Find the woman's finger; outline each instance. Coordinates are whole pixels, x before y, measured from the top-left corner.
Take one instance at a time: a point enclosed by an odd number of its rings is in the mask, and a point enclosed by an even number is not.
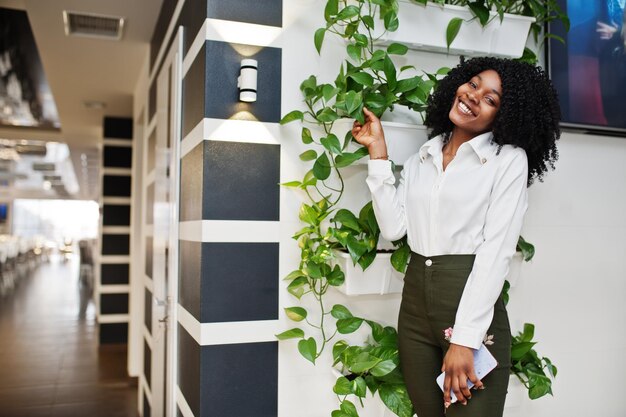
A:
[[[457,399],[460,403],[466,404],[468,402],[467,401],[460,387],[459,377],[456,374],[452,379],[452,390],[454,393]]]
[[[469,380],[474,384],[474,388],[477,389],[482,389],[483,385],[481,380],[475,374],[473,369],[472,368],[468,374],[468,376]]]
[[[450,393],[451,389],[451,380],[450,376],[446,373],[445,378],[444,376],[443,393],[444,405],[449,406],[451,402],[451,397]]]

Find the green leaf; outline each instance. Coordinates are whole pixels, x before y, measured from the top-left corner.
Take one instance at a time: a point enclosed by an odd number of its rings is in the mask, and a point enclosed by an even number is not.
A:
[[[387,83],[391,90],[395,90],[397,81],[396,80],[396,70],[395,66],[387,54],[383,60],[384,65],[383,69],[386,77]]]
[[[357,33],[353,37],[357,44],[363,47],[364,47],[368,45],[368,39],[366,35]]]
[[[365,16],[361,16],[361,19],[365,25],[368,29],[373,30],[375,27],[375,23],[373,17],[368,15],[363,15]]]
[[[375,249],[367,252],[358,258],[357,262],[362,269],[365,270],[372,264],[376,257],[376,251]]]
[[[394,269],[401,273],[405,273],[410,256],[410,249],[408,245],[404,245],[396,249],[393,253],[390,260],[392,265]]]
[[[338,319],[336,324],[338,332],[342,334],[347,334],[352,333],[357,330],[362,325],[363,319],[355,317],[348,318]]]
[[[304,308],[300,307],[290,307],[288,308],[284,308],[287,317],[293,321],[299,322],[303,320],[307,317],[307,312]]]
[[[406,387],[402,384],[382,384],[379,388],[379,394],[381,399],[386,406],[390,410],[400,417],[409,417],[413,416],[414,412]]]
[[[541,381],[531,385],[529,389],[528,394],[529,398],[533,400],[541,397],[549,393],[551,389],[551,383],[548,379],[548,381]]]
[[[315,339],[311,337],[311,338],[300,340],[298,343],[298,349],[304,358],[315,364],[315,362],[317,351],[317,347]]]
[[[364,398],[366,396],[367,386],[364,379],[360,376],[351,381],[351,387],[352,393],[358,397]]]
[[[450,20],[446,30],[446,36],[447,48],[449,49],[451,44],[459,33],[461,26],[463,22],[463,19],[457,17]]]
[[[335,111],[328,107],[324,107],[316,116],[317,120],[318,120],[323,123],[329,123],[339,119],[339,116]]]
[[[314,164],[313,168],[313,172],[315,176],[318,180],[326,180],[330,175],[331,171],[331,167],[330,162],[326,153],[322,153],[317,159]]]
[[[535,253],[535,246],[525,240],[522,236],[519,236],[517,245],[516,250],[521,252],[523,257],[524,261],[530,261],[533,257]]]
[[[288,330],[279,334],[275,335],[279,340],[284,340],[296,338],[303,338],[304,336],[304,332],[302,329],[298,328],[295,328]]]
[[[312,261],[309,261],[303,269],[303,272],[308,276],[314,279],[318,279],[322,278],[322,273],[321,269],[319,265]]]
[[[305,204],[302,204],[300,208],[299,215],[299,219],[306,223],[310,224],[311,225],[316,225],[318,222],[317,217],[318,217],[316,212],[312,207]]]
[[[533,324],[529,323],[525,323],[524,326],[523,332],[521,336],[521,340],[525,342],[529,342],[533,340],[535,328]]]
[[[340,304],[335,304],[332,308],[331,313],[332,317],[336,318],[337,319],[343,319],[352,318],[353,316],[351,312],[344,306]]]
[[[450,68],[448,67],[442,67],[437,70],[436,74],[441,75],[446,75],[450,72]]]
[[[349,5],[340,11],[337,16],[337,20],[346,20],[356,16],[359,14],[359,8],[353,5]]]
[[[359,417],[355,405],[351,402],[347,400],[343,400],[340,405],[340,409],[346,416],[351,417]]]
[[[313,141],[312,135],[310,129],[304,127],[303,126],[301,135],[302,141],[305,144],[309,144],[313,142]]]
[[[280,124],[283,125],[293,121],[298,120],[302,121],[304,117],[304,115],[301,111],[295,110],[293,111],[292,111],[286,115],[280,120]]]
[[[379,363],[381,362],[381,360],[367,353],[363,353],[356,358],[354,363],[350,366],[350,370],[355,373],[360,373],[365,372],[370,370]]]
[[[350,73],[349,78],[351,78],[358,83],[365,86],[372,86],[374,81],[372,76],[369,74],[365,72],[359,72],[357,73],[351,74]]]
[[[336,342],[333,346],[332,352],[334,360],[338,360],[340,356],[345,350],[348,346],[347,342],[343,340],[339,340],[341,341]]]
[[[424,81],[418,76],[407,79],[405,79],[398,81],[395,91],[397,93],[402,93],[416,88]]]
[[[339,286],[343,284],[345,280],[345,275],[338,265],[335,265],[334,269],[332,271],[327,277],[327,281],[330,285],[335,286]]]
[[[307,278],[303,276],[295,279],[291,282],[287,288],[287,291],[291,294],[295,296],[296,298],[300,299],[304,292],[304,286],[308,284]]]
[[[305,275],[299,270],[294,270],[286,276],[283,280],[287,281],[291,281],[299,277],[303,277]]]
[[[481,26],[485,27],[489,20],[490,14],[488,9],[485,5],[478,2],[472,2],[467,4],[468,6],[475,16],[479,19]]]
[[[398,18],[396,12],[395,12],[391,10],[385,14],[384,19],[384,25],[385,29],[391,32],[393,32],[397,30],[399,26],[399,23]]]
[[[327,102],[333,98],[340,90],[340,89],[332,87],[334,86],[330,84],[326,84],[323,86],[322,93],[325,101]]]
[[[363,147],[352,153],[348,153],[344,152],[342,155],[338,155],[335,159],[335,162],[338,168],[345,167],[350,165],[356,161],[364,157],[365,156],[369,155],[367,148]]]
[[[340,209],[335,215],[332,221],[341,223],[344,226],[353,230],[357,232],[361,232],[361,227],[356,217],[353,213],[346,209]]]
[[[377,93],[369,93],[365,95],[365,106],[371,111],[375,111],[375,110],[384,108],[386,105],[386,100],[384,95]]]
[[[326,29],[324,28],[321,28],[317,29],[314,35],[314,44],[316,49],[319,55],[321,53],[321,49],[326,31]]]
[[[334,16],[338,14],[338,0],[328,0],[324,11],[325,21],[330,21],[332,16]]]
[[[512,345],[511,352],[511,357],[512,361],[517,361],[521,359],[525,355],[529,352],[536,343],[532,342],[521,342]]]
[[[360,61],[361,59],[362,47],[358,45],[353,44],[349,44],[346,48],[347,54],[348,52],[349,57],[356,61]]]
[[[280,185],[287,187],[299,187],[303,184],[299,181],[290,181],[292,182],[281,183]]]
[[[341,395],[348,395],[352,394],[351,382],[344,376],[340,376],[337,380],[334,386],[333,385],[333,390],[336,394]]]
[[[355,265],[363,255],[369,251],[368,245],[364,242],[357,239],[353,236],[348,236],[347,243],[347,248],[350,255]]]
[[[388,374],[392,371],[397,368],[397,365],[391,360],[385,360],[383,361],[378,363],[370,370],[371,374],[377,377],[382,377]]]
[[[299,158],[303,161],[309,161],[317,159],[318,156],[316,151],[314,150],[307,150],[299,155]]]
[[[326,149],[330,152],[334,154],[342,154],[341,145],[337,136],[331,133],[328,137],[322,138],[320,141],[321,143],[324,147]]]
[[[399,43],[391,43],[387,48],[387,53],[390,54],[400,55],[404,55],[408,52],[408,48],[406,45]]]

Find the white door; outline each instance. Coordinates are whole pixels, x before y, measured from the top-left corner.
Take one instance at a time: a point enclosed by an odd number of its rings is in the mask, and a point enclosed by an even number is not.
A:
[[[152,400],[151,409],[153,416],[175,416],[176,346],[176,316],[178,273],[178,185],[181,106],[182,36],[182,28],[180,28],[157,76],[156,130],[154,182],[153,272],[153,292],[152,315],[153,321],[151,385]]]

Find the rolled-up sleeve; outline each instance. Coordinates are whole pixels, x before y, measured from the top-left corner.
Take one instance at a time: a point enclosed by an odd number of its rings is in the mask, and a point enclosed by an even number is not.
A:
[[[483,234],[484,240],[477,250],[473,267],[465,286],[457,312],[451,342],[475,349],[479,348],[490,325],[494,314],[494,306],[501,292],[511,259],[515,252],[528,202],[527,180],[528,176],[528,163],[526,153],[520,148],[516,148],[511,159],[503,165],[502,170],[493,187],[487,212]]]
[[[378,160],[368,160],[368,175],[366,182],[371,192],[373,208],[377,219],[382,237],[390,241],[393,241],[401,238],[407,233],[407,225],[405,213],[405,184],[412,157],[407,161],[403,170],[397,187],[395,185],[396,179],[392,171],[392,165],[390,161]]]

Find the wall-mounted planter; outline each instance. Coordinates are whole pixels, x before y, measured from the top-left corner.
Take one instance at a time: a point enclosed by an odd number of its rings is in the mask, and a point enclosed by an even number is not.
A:
[[[426,126],[422,125],[387,121],[382,121],[389,158],[398,166],[402,166],[410,156],[418,152],[420,148],[428,139]],[[333,131],[339,138],[343,138],[346,132],[351,129],[354,121],[353,119],[340,119],[333,124]],[[369,158],[365,157],[356,162],[358,164],[366,164]]]
[[[522,267],[524,262],[523,257],[521,252],[516,252],[513,256],[510,263],[509,267],[509,271],[507,275],[506,279],[509,283],[511,288],[515,286],[520,276]]]
[[[402,22],[397,31],[384,34],[380,39],[380,43],[387,44],[397,42],[403,43],[414,49],[448,53],[446,41],[446,29],[451,19],[460,17],[464,21],[457,36],[451,45],[449,53],[474,56],[481,55],[488,55],[517,58],[522,55],[529,32],[530,26],[536,19],[519,15],[505,14],[502,23],[496,12],[491,12],[491,22],[483,28],[467,7],[429,3],[425,5],[413,3],[406,0],[399,0],[399,15]],[[383,34],[379,32],[377,36]]]
[[[336,287],[338,290],[347,295],[362,295],[375,294],[379,295],[397,293],[401,293],[403,286],[403,275],[393,268],[390,261],[391,253],[378,253],[372,264],[364,271],[359,264],[354,265],[350,255],[346,252],[336,250],[334,253],[336,258],[335,263],[339,265],[345,274],[345,282],[340,287]]]

